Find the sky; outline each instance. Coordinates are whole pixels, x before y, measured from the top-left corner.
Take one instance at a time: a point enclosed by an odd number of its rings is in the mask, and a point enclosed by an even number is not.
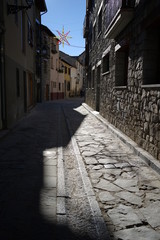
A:
[[[64,34],[70,31],[68,35],[66,35],[72,38],[67,38],[68,42],[69,42],[70,46],[65,43],[63,48],[63,44],[60,44],[59,49],[60,50],[70,55],[71,56],[77,56],[81,54],[85,49],[85,41],[83,37],[83,25],[86,9],[86,0],[45,0],[46,2],[48,12],[46,14],[42,15],[42,24],[46,26],[57,36],[59,36],[57,32],[57,29],[61,34],[64,26]]]

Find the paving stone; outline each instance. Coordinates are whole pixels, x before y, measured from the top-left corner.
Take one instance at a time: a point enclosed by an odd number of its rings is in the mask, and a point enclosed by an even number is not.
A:
[[[114,195],[113,197],[109,192],[103,191],[105,192],[100,192],[99,194],[99,198],[101,202],[106,202],[111,201],[115,199]]]
[[[117,168],[121,168],[130,167],[131,165],[129,163],[125,162],[123,163],[116,163],[115,166]]]
[[[93,151],[85,151],[81,154],[84,156],[93,156],[98,152],[91,150]]]
[[[44,165],[52,166],[50,165],[56,166],[57,164],[57,159],[47,159],[44,163]]]
[[[117,176],[118,178],[120,174],[121,176],[122,170],[120,169],[104,169],[104,168],[99,171],[104,173],[104,174],[108,173],[106,174],[111,174]]]
[[[121,230],[114,233],[114,238],[115,236],[116,240],[160,240],[160,233],[157,232],[150,228],[149,228],[142,226],[143,227],[138,227],[129,229]]]
[[[107,164],[103,166],[107,169],[114,169],[116,167],[112,164]]]
[[[115,176],[113,175],[108,174],[104,174],[103,178],[104,176],[104,179],[111,181],[115,180]]]
[[[145,208],[141,208],[140,210],[143,215],[144,215],[148,222],[153,228],[158,227],[160,226],[160,201],[156,201],[158,202],[152,203],[148,206]]]
[[[99,172],[92,172],[89,174],[91,178],[100,178],[103,174]]]
[[[56,156],[57,153],[55,149],[51,149],[43,151],[43,156],[47,157],[51,157]]]
[[[97,160],[95,158],[91,157],[85,157],[85,162],[87,165],[94,164],[92,165],[97,164]]]
[[[132,226],[135,225],[140,224],[142,223],[138,216],[135,212],[133,208],[129,206],[127,206],[120,204],[119,206],[114,208],[115,209],[108,210],[107,214],[111,219],[112,223],[116,226],[122,228],[124,228],[128,226]]]
[[[95,170],[99,170],[103,168],[103,166],[102,165],[99,165],[95,166],[91,169]]]
[[[155,194],[157,193],[151,193],[153,192],[149,193],[146,193],[146,195],[145,199],[152,200],[160,200],[160,194],[159,193]]]
[[[151,187],[160,189],[160,180],[155,180],[157,181],[150,181],[148,184],[148,186],[152,186]]]
[[[43,186],[44,184],[44,188],[55,188],[57,184],[57,177],[45,176],[44,175],[44,179],[43,182],[44,180]]]
[[[132,204],[140,206],[142,205],[142,200],[138,195],[137,197],[134,193],[126,192],[128,191],[123,191],[121,192],[115,194],[115,195],[123,199]]]
[[[96,185],[94,186],[97,188],[109,191],[113,192],[111,191],[115,192],[117,191],[117,192],[122,190],[122,189],[108,181],[103,179],[101,179],[99,183]]]
[[[137,180],[134,180],[130,179],[132,180],[128,179],[116,179],[118,180],[114,181],[114,184],[124,189],[128,190],[132,192],[138,192],[139,190],[139,188],[137,186]]]
[[[113,164],[118,162],[112,158],[106,157],[107,158],[98,159],[98,162],[101,164]]]
[[[44,176],[50,176],[55,177],[57,174],[57,167],[53,165],[47,166],[49,165],[44,165],[43,169],[44,168],[43,170],[44,174]]]
[[[137,169],[138,171],[139,176],[140,174],[142,181],[143,179],[146,180],[157,180],[159,178],[155,172],[147,166],[143,167]]]
[[[131,179],[136,177],[136,173],[135,173],[131,171],[132,172],[124,172],[120,175],[124,178],[127,179]]]
[[[97,179],[91,179],[91,180],[93,184],[96,184],[101,180]]]

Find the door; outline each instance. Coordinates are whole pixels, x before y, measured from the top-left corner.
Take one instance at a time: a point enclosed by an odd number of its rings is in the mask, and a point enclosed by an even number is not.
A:
[[[46,101],[49,101],[49,85],[47,83],[46,88]]]
[[[27,84],[26,77],[26,73],[27,72],[23,71],[23,78],[24,92],[24,112],[27,112]]]
[[[96,111],[98,111],[99,113],[100,109],[100,74],[101,76],[100,72],[101,70],[100,66],[98,66],[97,71],[97,79],[96,83],[97,81],[96,92]]]

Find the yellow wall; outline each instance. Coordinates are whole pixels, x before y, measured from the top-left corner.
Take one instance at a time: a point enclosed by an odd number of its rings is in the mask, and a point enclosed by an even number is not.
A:
[[[71,66],[65,62],[63,60],[62,63],[64,67],[63,72],[64,70],[64,84],[65,82],[64,87],[65,97],[70,97],[70,89],[68,89],[68,83],[71,87],[71,74],[70,76],[68,70],[69,68],[71,73]],[[67,73],[65,73],[65,67],[67,67]]]
[[[33,103],[33,98],[35,98],[35,89],[36,85],[34,81],[35,75],[34,77],[35,69],[35,50],[36,46],[35,37],[35,14],[34,7],[28,10],[26,14],[24,11],[24,22],[22,26],[22,11],[17,12],[17,22],[15,14],[7,14],[7,4],[4,4],[4,14],[5,32],[4,36],[5,46],[5,71],[6,93],[6,98],[7,120],[7,125],[8,127],[14,124],[18,119],[22,118],[26,110],[25,107],[25,102],[29,108]],[[33,31],[33,46],[29,45],[28,38],[28,20],[29,18]],[[24,47],[25,51],[23,51],[22,44],[22,28],[26,34],[23,35],[25,40],[24,43],[25,43]],[[18,69],[19,80],[17,85],[17,71]],[[21,5],[21,0],[18,0],[18,5]],[[19,94],[17,94],[17,89],[19,89]],[[26,78],[24,78],[24,73],[26,74]]]

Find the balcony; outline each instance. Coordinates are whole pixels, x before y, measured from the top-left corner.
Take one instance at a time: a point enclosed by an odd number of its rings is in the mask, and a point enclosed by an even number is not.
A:
[[[108,0],[108,2],[106,8],[106,12],[107,16],[106,25],[107,29],[105,33],[105,37],[114,39],[128,24],[133,18],[134,14],[135,0]]]

